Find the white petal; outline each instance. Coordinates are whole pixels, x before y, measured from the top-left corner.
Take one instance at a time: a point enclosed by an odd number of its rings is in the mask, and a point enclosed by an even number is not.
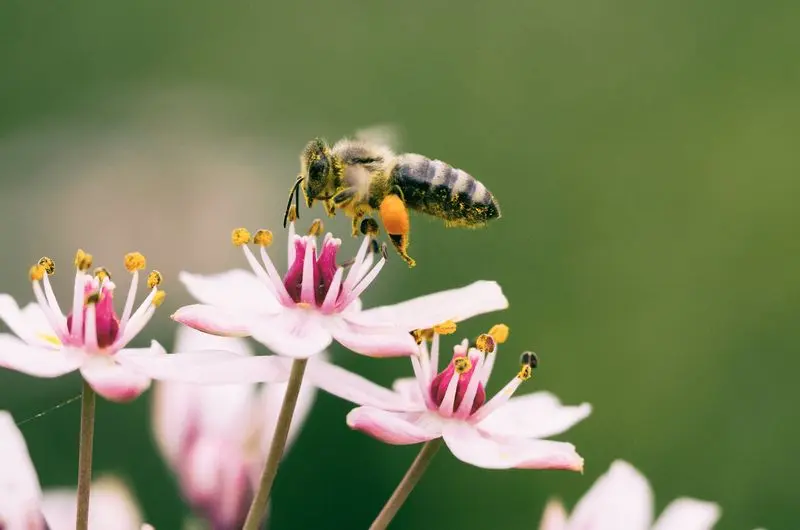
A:
[[[540,525],[538,530],[568,530],[567,515],[566,511],[562,503],[556,500],[551,500],[546,505]]]
[[[10,414],[5,411],[0,411],[0,521],[4,522],[9,530],[17,528],[21,529],[36,528],[35,524],[39,522],[38,509],[41,498],[41,492],[36,472],[34,468],[24,439]]]
[[[69,348],[58,350],[37,346],[31,346],[9,334],[0,334],[0,367],[6,368],[21,372],[31,376],[48,378],[57,377],[76,370],[83,362],[84,354],[80,351]]]
[[[252,349],[246,340],[236,337],[224,337],[201,332],[187,326],[179,326],[176,332],[176,337],[173,349],[174,352],[193,352],[205,350],[212,350],[232,352],[241,355],[252,355]]]
[[[255,424],[260,427],[260,435],[261,459],[256,467],[260,473],[273,438],[278,417],[285,395],[287,383],[270,383],[262,386],[260,397],[256,404],[256,413],[254,417]],[[317,389],[310,381],[304,379],[299,392],[298,399],[292,419],[286,447],[289,448],[297,437],[313,406],[316,397]],[[309,364],[317,364],[316,357]]]
[[[537,392],[532,394],[512,398],[505,404],[490,414],[477,425],[481,430],[496,436],[517,436],[529,438],[546,438],[563,432],[588,416],[591,412],[591,406],[587,403],[576,406],[563,406],[558,398],[549,392]]]
[[[425,404],[423,396],[421,394],[422,391],[419,382],[416,377],[409,377],[395,380],[392,387],[396,393],[420,410],[425,408]]]
[[[21,310],[14,299],[9,295],[0,293],[0,317],[12,332],[25,342],[37,345],[53,347],[53,342],[56,338],[56,334],[39,305],[35,303],[30,303]]]
[[[652,530],[711,530],[721,516],[721,511],[718,505],[714,503],[688,498],[679,498],[668,505],[657,520]]]
[[[112,356],[98,355],[92,355],[85,360],[80,369],[82,376],[97,393],[109,400],[117,402],[127,402],[136,398],[149,388],[151,382],[150,378],[129,367],[118,364]]]
[[[454,456],[465,462],[482,468],[493,469],[521,468],[528,469],[563,469],[583,471],[583,460],[575,451],[574,446],[568,443],[533,439],[491,437],[482,433],[472,425],[459,421],[451,421],[444,424],[443,437]]]
[[[423,410],[424,408],[409,401],[399,394],[377,384],[359,375],[331,363],[320,360],[314,360],[307,365],[306,372],[306,379],[323,390],[336,396],[358,405],[366,405],[387,410],[404,411]]]
[[[383,442],[395,445],[403,445],[420,443],[440,437],[442,425],[438,418],[431,414],[418,412],[408,413],[387,411],[371,407],[358,407],[350,412],[346,419],[348,426],[365,433]]]
[[[140,530],[142,523],[141,514],[137,505],[127,487],[117,479],[103,477],[92,484],[90,497],[89,530]],[[76,514],[76,490],[69,488],[46,489],[41,508],[47,520],[51,530],[71,530],[75,528]]]
[[[367,326],[386,326],[399,328],[407,331],[430,328],[448,320],[461,321],[477,315],[508,308],[508,301],[497,283],[490,281],[478,281],[464,287],[440,292],[392,305],[366,310],[352,317],[354,322]]]
[[[240,313],[232,313],[215,306],[200,304],[194,304],[179,308],[171,317],[173,320],[197,330],[214,335],[230,337],[244,337],[250,334],[249,325],[252,315],[244,315]]]
[[[351,326],[342,320],[330,318],[331,325],[329,328],[335,340],[354,352],[371,357],[390,357],[415,355],[419,348],[409,332],[399,328],[387,330],[381,327],[373,329],[362,326]]]
[[[623,461],[615,461],[607,473],[601,476],[579,502],[573,511],[570,520],[570,528],[590,527],[599,530],[649,530],[653,517],[653,494],[645,477],[629,464]]]
[[[260,313],[272,314],[276,312],[282,307],[270,289],[251,272],[241,269],[234,269],[225,272],[211,275],[200,275],[182,271],[179,275],[179,279],[186,287],[190,294],[202,303],[214,306],[229,312]]]
[[[263,318],[257,323],[251,326],[252,337],[263,344],[273,352],[279,355],[296,358],[307,358],[319,353],[326,349],[332,341],[331,333],[327,330],[323,319],[328,318],[318,314],[312,309],[287,309],[277,315]]]

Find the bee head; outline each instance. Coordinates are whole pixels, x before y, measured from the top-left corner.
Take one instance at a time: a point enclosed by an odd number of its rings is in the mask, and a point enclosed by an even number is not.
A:
[[[329,198],[326,194],[326,190],[331,187],[333,163],[330,149],[324,140],[317,138],[308,143],[303,152],[302,161],[306,177],[303,184],[307,206],[311,207],[315,199],[324,199]]]

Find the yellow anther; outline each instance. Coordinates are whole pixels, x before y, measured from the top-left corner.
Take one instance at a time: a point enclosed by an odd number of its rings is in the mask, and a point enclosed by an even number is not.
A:
[[[531,366],[527,365],[523,365],[520,370],[516,377],[520,379],[520,380],[525,381],[529,379],[532,375],[532,370]]]
[[[494,339],[497,344],[502,344],[506,342],[508,338],[509,332],[509,327],[504,324],[497,324],[490,329],[489,333]]]
[[[245,245],[249,243],[251,239],[251,235],[249,231],[245,228],[237,228],[232,231],[232,235],[231,237],[232,241],[235,246],[241,246]]]
[[[42,280],[46,273],[45,267],[37,263],[30,268],[29,274],[31,281],[38,281]]]
[[[323,233],[324,229],[323,222],[319,219],[315,219],[310,226],[308,231],[308,235],[313,236],[319,236]]]
[[[147,280],[147,286],[151,289],[161,284],[163,280],[163,278],[160,272],[156,270],[152,270],[148,275]]]
[[[477,337],[475,345],[478,350],[484,353],[489,353],[495,350],[496,344],[494,337],[490,334],[482,334]]]
[[[162,290],[158,290],[154,296],[151,303],[153,307],[159,307],[163,302],[166,296],[166,292]]]
[[[424,341],[428,340],[432,340],[433,336],[433,329],[417,329],[410,332],[417,344],[421,344]]]
[[[94,270],[94,276],[100,280],[101,282],[106,279],[111,279],[111,276],[107,269],[103,267],[99,267]]]
[[[87,253],[80,248],[76,253],[74,263],[76,268],[84,273],[92,267],[93,259],[92,255]]]
[[[93,292],[86,296],[85,301],[86,304],[96,304],[99,302],[100,298],[100,293],[99,291],[97,292]]]
[[[458,356],[453,359],[453,362],[456,373],[461,375],[467,372],[472,369],[472,362],[468,357],[464,356]]]
[[[42,257],[38,262],[38,264],[44,267],[46,273],[50,276],[54,275],[55,269],[55,263],[51,258],[47,257]]]
[[[138,270],[142,270],[146,268],[146,259],[141,253],[137,252],[132,252],[125,255],[124,260],[124,265],[127,271],[131,273]]]
[[[457,326],[455,322],[451,320],[446,321],[436,325],[432,328],[434,332],[440,335],[446,335],[453,334],[457,330]]]
[[[255,234],[253,238],[254,243],[263,247],[268,247],[272,244],[273,240],[273,235],[271,231],[266,229],[259,229]]]
[[[291,223],[297,220],[298,216],[297,209],[293,204],[289,209],[287,213],[287,223]]]

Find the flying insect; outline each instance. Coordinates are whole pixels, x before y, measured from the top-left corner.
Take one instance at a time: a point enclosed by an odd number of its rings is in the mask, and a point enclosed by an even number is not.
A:
[[[486,186],[469,174],[442,161],[411,153],[396,154],[375,128],[356,135],[355,139],[342,139],[331,146],[323,139],[317,138],[309,142],[301,153],[301,171],[291,189],[284,222],[284,226],[293,202],[298,210],[301,192],[309,209],[317,201],[323,202],[327,214],[332,217],[339,209],[352,218],[352,233],[357,237],[360,231],[373,233],[378,225],[367,216],[377,211],[392,243],[402,258],[413,268],[415,262],[408,254],[410,225],[408,209],[443,219],[447,227],[480,227],[501,215],[498,203]]]

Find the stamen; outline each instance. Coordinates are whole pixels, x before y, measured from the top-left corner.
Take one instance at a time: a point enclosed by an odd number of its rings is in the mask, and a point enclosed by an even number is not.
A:
[[[37,263],[37,264],[32,266],[29,270],[29,276],[32,281],[41,281],[45,275],[46,271],[45,267]]]
[[[262,247],[268,247],[272,244],[273,240],[273,235],[271,231],[266,229],[259,229],[255,234],[253,238],[253,242],[258,245]]]
[[[146,259],[141,253],[137,252],[132,252],[124,255],[124,265],[126,269],[129,273],[139,270],[144,270],[146,267]]]
[[[457,329],[457,324],[452,320],[448,320],[436,325],[432,329],[432,331],[440,335],[447,335],[455,333]]]
[[[508,338],[509,334],[509,327],[504,324],[496,324],[489,330],[488,334],[492,336],[497,344],[502,344],[506,342]]]
[[[287,213],[287,221],[288,223],[292,223],[297,220],[298,217],[296,205],[292,205],[289,209]]]
[[[93,274],[95,278],[96,278],[100,281],[101,285],[103,281],[107,279],[110,280],[111,276],[109,272],[105,267],[99,267],[94,270]]]
[[[147,280],[147,285],[149,289],[159,286],[163,282],[163,278],[160,272],[156,270],[152,270],[148,275]]]
[[[55,271],[55,263],[51,258],[47,257],[42,257],[38,262],[44,269],[48,276],[52,276]]]
[[[243,228],[237,228],[232,231],[231,239],[234,245],[240,247],[249,243],[251,239],[251,234],[247,229]]]
[[[526,351],[521,355],[520,362],[522,366],[517,376],[520,380],[525,381],[529,379],[532,375],[534,370],[538,365],[538,358],[535,353]]]
[[[475,345],[477,349],[483,353],[488,353],[494,351],[496,346],[496,342],[494,338],[491,334],[482,334],[477,337]]]
[[[166,296],[166,292],[162,290],[158,290],[153,297],[153,298],[151,303],[153,307],[160,307],[160,306],[163,302]]]
[[[472,369],[472,363],[468,356],[464,356],[462,357],[456,357],[453,359],[454,369],[458,375],[462,375],[468,372]]]
[[[85,302],[87,305],[92,304],[97,304],[99,301],[100,296],[100,292],[99,291],[88,294],[86,297]]]
[[[93,259],[92,255],[87,253],[83,249],[78,249],[75,258],[74,262],[75,266],[79,271],[84,272],[88,271],[92,267]]]
[[[378,235],[379,231],[378,223],[371,217],[368,217],[363,219],[360,225],[360,229],[361,233],[367,236],[374,237]]]
[[[433,329],[430,328],[426,329],[417,329],[410,332],[415,341],[418,345],[433,338]]]
[[[310,226],[308,231],[308,235],[316,237],[322,234],[324,230],[323,222],[319,219],[315,219]]]

